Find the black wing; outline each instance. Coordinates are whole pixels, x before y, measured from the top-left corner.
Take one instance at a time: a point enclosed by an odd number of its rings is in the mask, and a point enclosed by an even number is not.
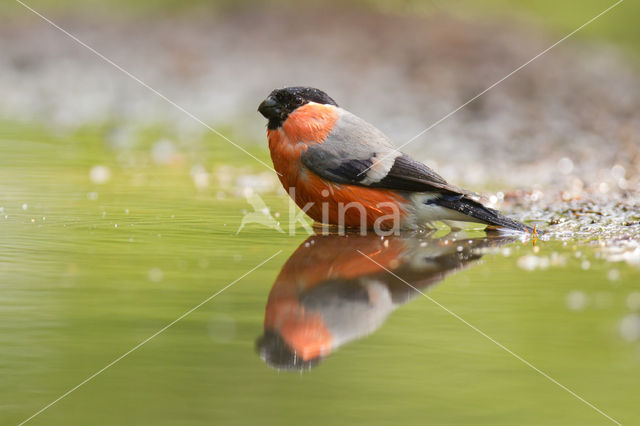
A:
[[[361,148],[350,152],[342,147],[339,151],[332,147],[326,147],[322,144],[311,147],[302,156],[302,162],[309,169],[320,176],[332,182],[370,187],[412,192],[435,192],[456,195],[468,194],[460,189],[450,185],[440,176],[425,165],[404,154],[399,155],[390,148],[378,152]]]
[[[415,192],[434,193],[438,195],[424,202],[428,204],[435,204],[453,210],[491,225],[522,231],[534,232],[531,227],[502,215],[498,211],[485,206],[480,201],[477,195],[448,184],[444,179],[426,166],[403,154],[396,157],[386,157],[378,153],[353,152],[349,153],[341,152],[337,155],[333,154],[331,150],[323,149],[321,144],[308,150],[302,157],[303,164],[313,172],[330,181],[374,188],[389,189],[411,193]],[[376,165],[376,159],[381,163]]]
[[[369,186],[390,189],[422,192],[426,191],[443,190],[447,192],[458,192],[456,189],[447,184],[446,180],[425,165],[404,154],[396,157],[392,166],[389,170],[386,176],[377,182],[374,182]]]

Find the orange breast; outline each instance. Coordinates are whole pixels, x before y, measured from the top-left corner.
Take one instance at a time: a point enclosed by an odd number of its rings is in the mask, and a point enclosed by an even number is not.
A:
[[[341,280],[345,282],[356,277],[381,272],[386,268],[395,269],[397,261],[407,249],[406,241],[398,238],[391,238],[383,241],[376,237],[335,238],[335,236],[317,237],[313,236],[303,243],[285,263],[270,292],[266,306],[264,323],[265,329],[278,331],[291,348],[305,360],[328,354],[333,346],[333,337],[322,316],[315,312],[308,312],[299,300],[308,291],[331,280]],[[305,243],[313,239],[316,244],[311,248]],[[364,257],[361,252],[375,259],[375,263]]]
[[[311,146],[324,141],[338,120],[338,111],[334,106],[309,103],[297,109],[288,116],[281,128],[267,131],[270,151],[275,170],[279,173],[279,177],[285,189],[296,186],[302,165],[299,157]]]
[[[351,185],[333,183],[324,179],[304,167],[296,188],[295,201],[299,207],[304,208],[310,206],[306,211],[311,218],[320,223],[338,224],[350,227],[358,227],[364,222],[367,228],[372,228],[379,218],[379,224],[383,229],[392,227],[394,223],[393,215],[398,216],[400,220],[406,213],[403,207],[406,201],[403,197],[388,190],[374,189]]]
[[[279,174],[279,178],[286,191],[292,196],[299,207],[305,209],[308,215],[317,222],[337,225],[341,224],[348,227],[359,227],[363,221],[367,227],[372,228],[376,222],[384,229],[394,225],[392,215],[400,215],[400,219],[406,215],[405,207],[406,199],[393,191],[381,189],[367,188],[355,185],[333,183],[322,178],[304,166],[301,161],[301,156],[310,146],[322,142],[328,135],[338,119],[338,112],[335,107],[327,105],[308,104],[291,113],[280,129],[268,130],[269,146],[274,167]]]

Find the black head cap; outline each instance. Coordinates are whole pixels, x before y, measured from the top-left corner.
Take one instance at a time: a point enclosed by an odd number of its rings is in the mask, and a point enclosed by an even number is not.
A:
[[[263,116],[269,120],[268,129],[276,129],[284,122],[289,114],[297,108],[310,102],[338,106],[336,102],[324,92],[318,89],[307,87],[288,87],[274,90],[270,94],[260,105],[258,110]]]
[[[300,371],[309,370],[319,364],[322,358],[318,357],[308,360],[304,360],[296,354],[277,332],[270,330],[265,330],[264,335],[258,338],[256,342],[256,350],[265,363],[270,367],[280,370],[287,370]]]

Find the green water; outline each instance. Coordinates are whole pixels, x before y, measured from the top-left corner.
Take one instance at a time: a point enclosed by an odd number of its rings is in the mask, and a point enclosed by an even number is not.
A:
[[[0,424],[19,424],[270,257],[279,254],[39,414],[27,424],[49,425],[302,424],[607,424],[611,421],[468,325],[472,325],[622,424],[637,424],[640,342],[621,333],[620,322],[633,314],[640,285],[640,270],[625,264],[605,262],[598,247],[576,246],[570,241],[509,242],[488,240],[479,232],[454,239],[443,234],[402,236],[387,247],[378,239],[318,237],[305,248],[306,235],[300,226],[295,237],[254,224],[235,235],[248,202],[212,178],[209,186],[197,191],[189,171],[196,162],[212,170],[224,163],[243,163],[247,172],[264,172],[241,154],[208,137],[194,145],[176,147],[181,154],[166,164],[153,164],[149,148],[158,135],[151,131],[135,136],[136,143],[126,149],[109,147],[107,130],[89,130],[68,134],[42,131],[6,124],[0,126]],[[281,270],[281,286],[292,289],[293,299],[336,308],[333,329],[363,329],[368,317],[350,318],[348,307],[377,309],[388,289],[400,293],[394,311],[380,317],[368,336],[358,336],[329,351],[311,369],[288,371],[267,365],[256,350],[256,340],[263,335],[266,301]],[[434,300],[411,291],[384,271],[358,273],[371,260],[345,252],[353,248],[375,255],[399,243],[398,262],[387,265]],[[547,268],[531,270],[521,268],[524,255],[553,259]],[[95,165],[107,165],[112,175],[104,185],[92,182],[88,176]],[[287,211],[287,199],[275,192],[262,196],[273,211]],[[266,160],[268,155],[258,146],[251,151]],[[363,277],[374,277],[377,284],[364,284]],[[468,322],[463,323],[435,301]],[[335,271],[343,266],[349,278]]]

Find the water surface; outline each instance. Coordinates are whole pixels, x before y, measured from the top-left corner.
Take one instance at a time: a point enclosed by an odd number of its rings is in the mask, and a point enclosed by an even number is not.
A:
[[[99,133],[48,135],[5,127],[0,146],[0,208],[0,424],[18,424],[274,254],[282,252],[30,421],[41,425],[188,424],[400,424],[607,424],[611,421],[443,309],[442,305],[624,425],[637,421],[637,380],[640,375],[640,270],[625,263],[607,262],[598,246],[578,245],[571,241],[513,241],[488,238],[482,231],[450,236],[445,231],[386,239],[359,237],[288,235],[254,224],[235,235],[245,209],[251,210],[245,199],[212,179],[206,188],[194,186],[191,157],[156,165],[151,150],[144,143],[124,155],[103,144]],[[331,335],[310,351],[293,338],[323,330]],[[262,196],[273,210],[286,212],[287,200],[274,192]],[[95,165],[106,165],[111,176],[100,185],[90,174]],[[221,158],[205,162],[209,171],[233,154],[221,153]],[[292,346],[303,359],[291,362]],[[381,264],[376,265],[355,250],[360,250]],[[283,337],[283,324],[295,330]]]

